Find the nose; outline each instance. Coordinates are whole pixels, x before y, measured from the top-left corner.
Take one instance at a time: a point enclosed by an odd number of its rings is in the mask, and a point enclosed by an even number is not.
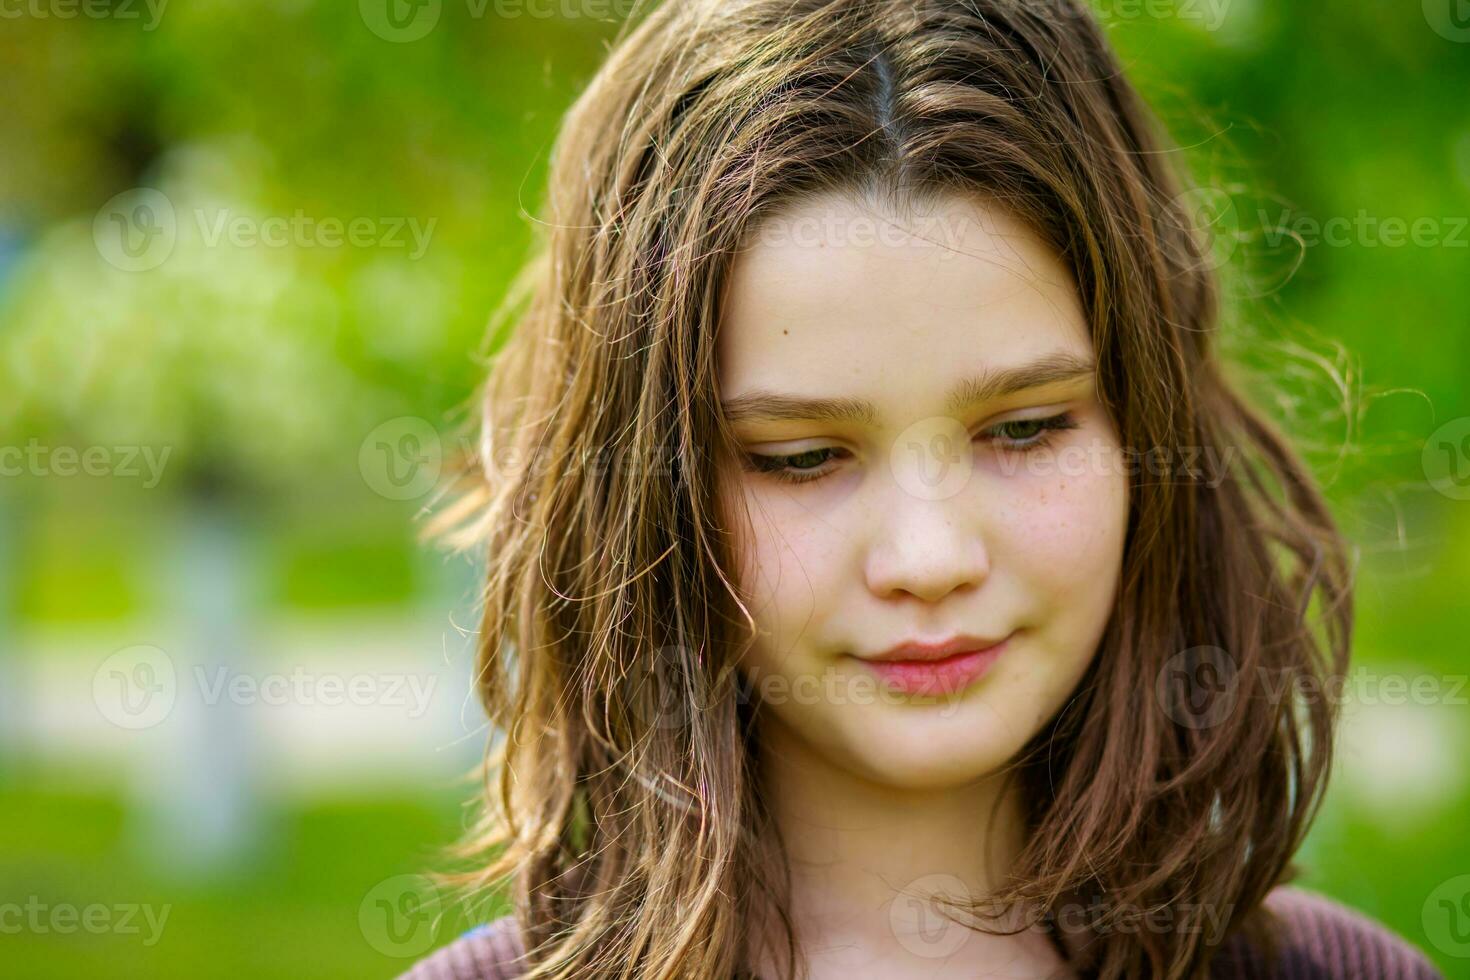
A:
[[[894,598],[905,594],[935,603],[957,590],[978,587],[990,574],[990,556],[982,538],[973,499],[964,493],[938,500],[919,499],[895,488],[895,493],[880,503],[874,515],[873,529],[868,545],[865,572],[869,590],[879,598]]]

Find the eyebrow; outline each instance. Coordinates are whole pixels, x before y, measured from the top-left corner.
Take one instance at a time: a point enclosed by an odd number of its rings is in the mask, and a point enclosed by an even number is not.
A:
[[[1034,388],[1071,381],[1094,374],[1097,365],[1091,357],[1064,351],[1056,351],[1014,368],[984,370],[961,379],[951,389],[947,397],[946,411],[957,416],[974,405]],[[721,402],[729,424],[748,422],[807,421],[847,422],[875,426],[878,412],[872,402],[863,399],[841,398],[806,398],[757,389]]]

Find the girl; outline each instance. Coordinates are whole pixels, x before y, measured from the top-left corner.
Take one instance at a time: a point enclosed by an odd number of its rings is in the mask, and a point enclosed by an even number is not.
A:
[[[469,899],[512,879],[514,911],[419,963],[414,978],[632,978],[1436,976],[1425,957],[1380,926],[1286,883],[1331,766],[1334,705],[1297,694],[1346,669],[1351,621],[1349,560],[1322,498],[1284,440],[1228,386],[1214,351],[1218,289],[1169,148],[1084,6],[1073,0],[678,0],[639,18],[569,114],[554,153],[542,253],[488,381],[470,485],[430,528],[488,557],[477,690],[504,739],[487,760],[486,814],[460,852],[475,868],[449,878]]]

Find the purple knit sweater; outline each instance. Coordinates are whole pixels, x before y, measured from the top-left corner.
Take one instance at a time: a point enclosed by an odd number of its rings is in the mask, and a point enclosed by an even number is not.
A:
[[[1282,945],[1274,970],[1267,967],[1260,953],[1237,936],[1227,940],[1213,962],[1211,976],[1220,980],[1241,980],[1273,977],[1282,980],[1444,980],[1443,976],[1417,948],[1373,920],[1326,897],[1294,886],[1279,886],[1268,897],[1265,904],[1283,920]],[[417,963],[398,980],[512,980],[522,975],[523,969],[517,962],[523,951],[515,919],[508,916],[471,931]]]

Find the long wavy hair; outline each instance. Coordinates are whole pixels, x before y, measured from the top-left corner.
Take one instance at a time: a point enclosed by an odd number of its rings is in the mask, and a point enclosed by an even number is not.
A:
[[[1216,349],[1222,294],[1209,244],[1187,205],[1193,188],[1162,127],[1129,84],[1092,13],[1074,0],[701,0],[637,11],[565,121],[554,149],[536,252],[487,336],[492,356],[456,487],[425,533],[486,560],[475,686],[496,733],[486,748],[478,820],[451,852],[465,867],[439,876],[467,897],[509,888],[534,978],[728,978],[745,968],[749,925],[775,913],[786,976],[803,972],[785,896],[784,852],[761,800],[754,739],[761,713],[734,667],[756,630],[735,578],[735,539],[719,520],[717,465],[733,444],[719,410],[714,353],[723,292],[735,256],[759,222],[809,194],[880,192],[900,201],[940,192],[981,193],[1013,210],[1059,252],[1074,272],[1098,362],[1097,388],[1126,446],[1230,461],[1217,482],[1133,474],[1121,583],[1099,650],[1068,704],[1045,724],[1007,771],[1023,785],[1029,836],[1005,889],[972,906],[976,921],[1009,907],[1050,915],[1067,896],[1100,898],[1106,913],[1090,922],[1071,966],[1101,977],[1203,977],[1220,945],[1201,918],[1225,913],[1230,931],[1270,941],[1269,890],[1297,874],[1291,860],[1316,812],[1331,764],[1336,709],[1330,699],[1293,696],[1346,669],[1352,621],[1349,555],[1313,479],[1281,433],[1227,384]],[[1228,702],[1207,724],[1194,723],[1201,687],[1155,680],[1208,668]],[[1128,919],[1173,909],[1173,929],[1127,928]]]

